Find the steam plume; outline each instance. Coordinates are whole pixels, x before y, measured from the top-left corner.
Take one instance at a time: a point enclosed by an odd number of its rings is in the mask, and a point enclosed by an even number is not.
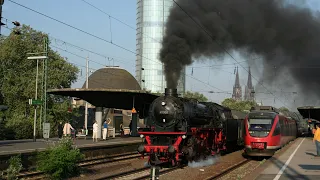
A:
[[[176,88],[180,73],[183,67],[192,63],[192,57],[201,57],[199,56],[214,57],[225,53],[224,49],[230,52],[234,50],[251,54],[257,54],[263,57],[265,69],[264,75],[268,82],[271,82],[279,76],[268,74],[268,68],[272,70],[274,75],[274,69],[269,67],[277,66],[277,71],[287,70],[292,77],[299,85],[305,93],[309,93],[313,90],[317,91],[320,87],[320,70],[307,68],[291,68],[305,66],[312,67],[320,65],[320,25],[319,16],[313,14],[311,10],[287,4],[284,0],[179,0],[175,0],[181,7],[175,5],[171,10],[166,26],[166,34],[162,43],[162,48],[160,52],[160,59],[165,65],[165,71],[167,87],[172,88]],[[209,33],[204,32],[185,12],[186,12],[199,24]]]
[[[201,159],[197,161],[188,162],[188,166],[193,168],[200,167],[209,166],[214,164],[219,161],[218,157],[214,156],[211,156],[204,159]]]

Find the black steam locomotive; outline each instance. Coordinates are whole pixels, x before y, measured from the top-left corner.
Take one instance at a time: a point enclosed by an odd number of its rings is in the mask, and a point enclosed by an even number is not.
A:
[[[177,90],[165,88],[165,96],[159,97],[153,101],[150,107],[146,125],[150,127],[139,130],[140,137],[145,138],[145,144],[140,145],[138,148],[139,153],[149,155],[149,164],[156,165],[166,162],[170,162],[175,165],[183,160],[195,160],[202,157],[218,153],[222,150],[226,150],[227,139],[227,134],[226,130],[232,128],[231,132],[235,132],[236,145],[239,139],[238,135],[242,137],[242,120],[237,121],[233,117],[230,109],[211,102],[199,102],[195,100],[178,97]]]

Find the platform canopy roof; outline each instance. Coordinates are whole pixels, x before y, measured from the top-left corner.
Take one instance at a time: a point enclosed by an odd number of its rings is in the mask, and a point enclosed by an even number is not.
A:
[[[299,112],[303,117],[303,118],[314,119],[318,121],[320,121],[320,107],[318,106],[305,106],[303,107],[298,107],[297,109]]]
[[[48,90],[48,93],[51,94],[64,96],[75,97],[84,100],[97,107],[113,108],[130,110],[134,107],[139,113],[140,117],[143,117],[147,112],[152,101],[158,97],[158,96],[142,90],[115,89],[99,89],[95,88],[93,89],[89,89],[75,88],[77,89],[69,88],[64,89],[54,89]]]

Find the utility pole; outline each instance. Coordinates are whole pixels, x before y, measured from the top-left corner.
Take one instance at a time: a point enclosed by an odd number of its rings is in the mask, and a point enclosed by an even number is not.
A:
[[[45,73],[45,63],[46,62],[42,61],[42,74],[41,89],[41,93],[42,93],[41,97],[41,101],[43,102],[45,94],[45,92],[46,92],[44,87]],[[44,115],[43,110],[44,112],[44,108],[43,106],[45,105],[42,105],[40,111],[40,118],[39,129],[42,130],[42,120],[44,119]],[[45,55],[47,56],[47,49],[46,38],[44,38],[43,41]]]
[[[41,85],[42,89],[41,90],[42,95],[41,96],[41,100],[43,103],[44,97],[44,91],[45,93],[44,88],[44,77],[45,63],[46,62],[42,61],[42,74],[41,78],[42,76]],[[42,126],[43,114],[44,114],[43,112],[44,108],[42,104],[40,111],[40,118],[39,129],[42,130]]]
[[[89,55],[86,59],[86,89],[88,89],[89,71]],[[88,117],[88,103],[86,100],[85,109],[85,129],[87,129]]]
[[[34,108],[35,108],[34,113],[34,128],[33,137],[33,141],[36,142],[36,127],[37,111],[37,105],[35,105]],[[37,96],[38,80],[38,65],[39,59],[37,59],[37,64],[36,75],[36,79],[35,94],[35,100],[37,100]]]
[[[48,57],[48,38],[46,35],[44,38],[44,48],[45,56],[47,56],[47,58],[43,61],[45,61],[44,64],[44,73],[43,71],[44,77],[44,85],[43,89],[44,89],[43,93],[44,99],[43,98],[44,103],[43,101],[44,106],[43,113],[43,122],[46,123],[47,121],[46,117],[47,113],[47,65],[48,65],[47,63],[49,58]]]

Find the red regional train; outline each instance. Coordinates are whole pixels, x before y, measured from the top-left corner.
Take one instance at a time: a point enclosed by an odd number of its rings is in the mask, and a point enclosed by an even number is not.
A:
[[[257,107],[253,107],[244,122],[245,128],[244,141],[245,147],[245,151],[246,155],[251,156],[270,156],[274,155],[275,151],[286,145],[289,142],[293,140],[297,137],[297,125],[296,120],[291,117],[286,116],[278,111],[278,110],[271,106],[259,106]]]

